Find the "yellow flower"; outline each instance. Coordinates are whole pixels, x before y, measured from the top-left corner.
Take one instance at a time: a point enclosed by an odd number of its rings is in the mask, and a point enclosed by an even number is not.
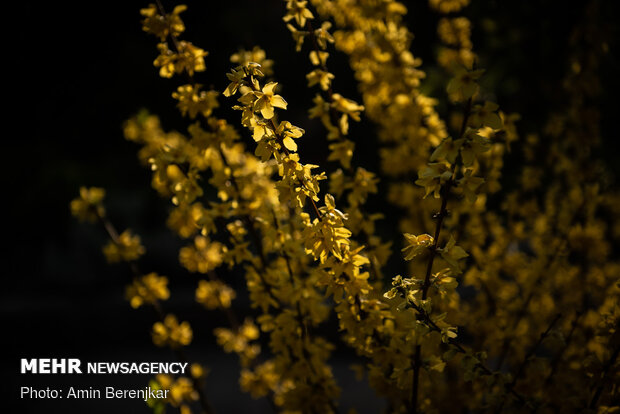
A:
[[[188,402],[190,403],[199,399],[199,396],[196,390],[194,389],[192,381],[186,377],[179,377],[173,382],[171,381],[169,388],[170,392],[168,398],[171,405],[175,407],[179,407],[180,414],[191,414],[191,409],[183,402]]]
[[[439,198],[442,185],[452,178],[452,172],[444,163],[430,163],[425,167],[419,171],[418,176],[419,178],[414,183],[425,188],[425,192],[424,199],[432,192],[435,198]]]
[[[327,31],[332,27],[331,23],[326,21],[322,23],[321,27],[314,31],[315,37],[318,44],[321,49],[327,49],[327,43],[334,43],[334,39],[332,35]]]
[[[423,234],[419,236],[414,235],[409,233],[405,233],[404,236],[408,245],[401,250],[404,254],[404,259],[408,261],[412,259],[426,250],[432,245],[434,240],[433,237],[427,234]]]
[[[305,37],[308,33],[308,32],[299,30],[289,23],[287,27],[291,33],[296,44],[296,51],[300,51],[302,47]]]
[[[190,373],[193,378],[200,379],[205,378],[207,375],[208,371],[205,367],[198,363],[192,363],[190,367]]]
[[[279,95],[274,94],[274,90],[277,85],[277,82],[270,82],[265,85],[262,90],[253,92],[257,99],[254,102],[253,109],[256,113],[258,110],[265,119],[271,119],[274,115],[274,107],[285,109],[287,108],[287,102]]]
[[[321,66],[325,65],[327,60],[329,56],[329,53],[324,51],[318,51],[314,50],[309,53],[309,58],[311,62],[314,66]]]
[[[160,346],[168,346],[174,349],[179,347],[188,345],[192,340],[192,330],[188,322],[179,323],[175,316],[170,314],[165,317],[164,322],[157,322],[153,325],[152,338],[155,345]]]
[[[351,231],[344,227],[344,221],[347,217],[341,211],[335,208],[335,200],[329,193],[325,197],[325,206],[320,208],[322,214],[320,220],[316,219],[308,226],[304,230],[305,244],[306,252],[311,254],[323,264],[330,253],[335,257],[342,260],[343,256],[343,248],[350,246]]]
[[[281,375],[274,362],[274,361],[269,360],[255,367],[253,371],[249,369],[244,369],[242,370],[239,382],[242,390],[249,393],[254,398],[258,398],[266,396],[268,393],[276,389],[281,379]]]
[[[254,141],[259,142],[265,138],[275,138],[274,132],[270,123],[266,120],[260,119],[252,115],[250,119],[250,123],[249,127],[253,130],[253,137]]]
[[[446,44],[461,48],[472,49],[471,39],[471,23],[466,17],[458,17],[456,18],[441,18],[438,24],[438,33],[442,41]]]
[[[339,94],[335,93],[332,96],[332,107],[338,111],[343,113],[349,116],[356,121],[360,122],[360,112],[365,109],[363,105],[359,105],[354,101],[343,97]]]
[[[227,78],[230,80],[230,84],[227,87],[223,93],[225,97],[229,97],[235,94],[241,85],[243,80],[246,76],[244,69],[243,71],[244,66],[239,66],[239,67],[231,69],[231,72],[226,74]]]
[[[294,19],[300,27],[304,27],[307,19],[313,19],[314,17],[310,10],[306,9],[307,1],[293,0],[286,0],[287,14],[283,18],[284,21],[287,22]]]
[[[355,146],[355,143],[347,139],[340,142],[333,143],[329,145],[330,154],[327,161],[337,161],[341,163],[344,168],[350,168],[351,164],[351,158],[352,158]]]
[[[359,254],[364,248],[363,246],[351,251],[348,250],[348,245],[345,245],[341,252],[343,252],[341,260],[330,262],[330,266],[335,275],[346,274],[351,279],[367,280],[369,276],[369,272],[362,272],[361,270],[363,265],[368,265],[370,262],[368,258]]]
[[[432,8],[440,12],[445,14],[457,12],[469,4],[470,0],[429,0],[429,3]]]
[[[458,283],[454,277],[450,275],[452,273],[450,269],[446,268],[441,270],[438,272],[433,274],[431,278],[431,285],[435,287],[438,291],[443,299],[445,297],[449,294],[447,293],[454,291],[458,285]]]
[[[177,36],[185,31],[185,26],[179,15],[188,8],[184,5],[177,5],[172,12],[163,17],[155,4],[150,4],[147,8],[141,9],[140,14],[145,17],[142,21],[143,29],[146,32],[159,37],[163,43],[169,35],[173,36]]]
[[[322,118],[326,116],[329,117],[330,104],[324,100],[320,94],[316,94],[314,100],[313,98],[314,105],[309,111],[309,118]]]
[[[239,355],[241,359],[242,366],[248,366],[258,355],[260,351],[260,347],[250,342],[259,338],[259,329],[250,319],[246,319],[236,332],[225,328],[216,328],[214,331],[218,344],[223,348],[225,352],[229,353],[233,352]]]
[[[236,296],[235,291],[221,281],[211,281],[201,280],[195,293],[196,301],[211,310],[218,308],[230,308],[232,301]]]
[[[422,281],[417,279],[403,278],[399,274],[392,279],[392,288],[386,292],[382,295],[387,299],[393,299],[397,297],[401,297],[406,298],[408,297],[415,298],[415,295],[419,292],[421,285]],[[413,302],[417,304],[417,299]]]
[[[304,130],[291,124],[290,122],[286,121],[281,121],[276,131],[277,135],[282,138],[282,142],[287,149],[291,151],[297,151],[297,145],[293,139],[294,138],[300,138],[304,134]]]
[[[179,52],[174,52],[170,50],[167,43],[160,43],[158,47],[160,54],[154,62],[154,66],[160,67],[160,76],[167,78],[171,77],[175,74],[182,74],[185,70],[191,77],[196,72],[200,72],[206,69],[204,58],[208,53],[202,49],[195,46],[189,42],[185,41],[180,41],[176,43]]]
[[[258,143],[256,148],[254,154],[258,157],[264,162],[268,160],[273,156],[278,156],[278,150],[280,149],[280,145],[274,140],[267,140],[263,139]]]
[[[196,236],[194,240],[194,245],[192,246],[183,247],[179,253],[179,260],[184,267],[191,272],[195,272],[206,273],[222,264],[224,258],[223,254],[227,251],[227,247],[216,241],[210,241],[206,236]]]
[[[202,85],[196,84],[193,85],[187,84],[178,87],[176,92],[172,92],[172,97],[179,101],[177,105],[183,116],[189,115],[189,117],[193,119],[199,113],[205,117],[210,116],[214,108],[219,106],[217,99],[218,93],[215,91],[199,91]]]
[[[160,300],[167,300],[171,296],[167,286],[168,280],[165,276],[160,276],[156,273],[150,273],[139,278],[135,278],[132,284],[127,287],[126,292],[126,296],[133,308],[139,308],[143,303],[153,304]]]
[[[378,192],[377,184],[379,180],[374,173],[368,171],[361,167],[357,167],[353,181],[348,186],[351,190],[347,197],[347,200],[351,207],[359,206],[366,202],[368,194],[373,194]]]
[[[321,88],[326,91],[330,88],[332,79],[336,76],[330,73],[320,69],[316,69],[306,75],[308,82],[308,87],[311,87],[317,84],[319,84]]]
[[[122,261],[127,261],[127,262],[136,260],[145,253],[145,249],[141,244],[141,238],[137,235],[133,235],[129,229],[120,234],[117,241],[110,241],[103,249],[104,255],[109,263],[116,263]]]
[[[103,199],[105,196],[105,189],[94,187],[89,188],[81,187],[79,197],[71,201],[70,205],[71,213],[81,221],[86,221],[95,222],[99,217],[103,217],[105,214],[105,210],[102,204]]]
[[[256,45],[252,50],[241,49],[230,57],[230,61],[239,65],[244,66],[252,62],[259,64],[263,73],[267,76],[271,76],[273,73],[273,60],[267,59],[265,51]]]

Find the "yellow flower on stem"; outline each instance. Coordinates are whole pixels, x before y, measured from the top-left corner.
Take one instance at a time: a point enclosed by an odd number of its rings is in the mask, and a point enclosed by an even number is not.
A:
[[[196,236],[194,240],[194,245],[192,246],[183,247],[179,253],[179,258],[182,265],[191,272],[195,272],[206,273],[220,265],[223,261],[227,248],[219,242],[211,241],[206,237],[202,236]]]
[[[271,119],[274,115],[274,107],[283,109],[287,109],[287,102],[279,95],[274,94],[274,90],[277,85],[277,82],[270,82],[263,86],[262,90],[253,92],[257,98],[254,102],[253,110],[256,112],[260,112],[265,119]]]
[[[162,15],[155,4],[151,4],[146,8],[141,9],[140,14],[145,17],[142,21],[143,29],[146,32],[159,37],[161,41],[165,41],[168,36],[177,36],[185,31],[185,26],[179,15],[187,9],[187,5],[177,5],[172,12],[165,15]]]
[[[81,187],[79,197],[71,201],[70,205],[71,213],[81,221],[86,221],[95,222],[99,217],[103,217],[105,213],[105,210],[102,204],[103,199],[105,196],[105,189],[94,187],[89,188]]]
[[[304,130],[291,124],[290,122],[286,121],[281,121],[276,131],[277,135],[282,138],[282,142],[287,149],[291,151],[297,151],[297,145],[293,139],[294,138],[300,138],[304,134]]]
[[[174,349],[191,343],[193,334],[189,323],[185,321],[180,324],[174,315],[169,314],[165,318],[163,322],[157,322],[153,325],[152,338],[155,345],[160,346],[169,346]]]
[[[288,22],[293,19],[294,19],[300,27],[304,27],[307,19],[313,19],[314,17],[310,10],[306,8],[307,1],[292,0],[287,0],[287,14],[283,18],[284,22]]]
[[[135,278],[131,285],[127,286],[126,293],[127,298],[134,309],[140,307],[143,303],[153,304],[160,300],[167,300],[171,296],[167,286],[168,284],[168,280],[165,276],[160,276],[156,273],[150,273],[139,278]]]
[[[119,235],[118,240],[109,242],[103,249],[104,255],[109,263],[115,263],[123,261],[129,262],[136,260],[145,253],[145,248],[142,246],[140,237],[137,235],[133,235],[129,229]]]
[[[189,117],[193,119],[199,113],[206,117],[210,116],[214,108],[218,107],[217,97],[218,93],[215,91],[201,91],[200,89],[202,85],[198,84],[193,85],[187,84],[178,87],[176,91],[171,94],[173,98],[179,101],[177,106],[183,116],[189,115]]]
[[[355,143],[349,140],[343,140],[343,141],[330,144],[329,146],[330,154],[328,157],[328,161],[337,161],[341,163],[344,168],[350,168],[354,149],[355,147]]]
[[[219,280],[211,281],[201,280],[195,293],[196,301],[200,303],[208,309],[226,308],[230,308],[232,301],[236,296],[236,294],[234,290]]]
[[[430,163],[425,167],[419,171],[418,176],[419,178],[414,183],[425,188],[425,193],[424,198],[425,198],[432,193],[435,198],[440,198],[440,192],[443,184],[452,178],[452,172],[446,164],[442,163]]]
[[[426,250],[432,245],[434,240],[433,237],[427,234],[423,234],[419,236],[414,235],[409,233],[405,233],[404,236],[408,245],[401,250],[404,254],[404,259],[408,261],[412,259]]]
[[[331,85],[332,80],[335,76],[333,74],[320,69],[316,69],[306,75],[308,82],[308,87],[312,87],[318,83],[323,90],[327,91]]]

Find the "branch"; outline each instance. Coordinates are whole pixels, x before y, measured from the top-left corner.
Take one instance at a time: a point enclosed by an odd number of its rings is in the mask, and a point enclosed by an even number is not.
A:
[[[105,216],[101,215],[97,209],[94,209],[99,222],[101,223],[108,234],[113,243],[120,245],[119,240],[119,233],[111,222]],[[212,414],[213,410],[197,378],[190,375],[193,387],[198,393],[200,403],[204,414]],[[164,323],[165,317],[165,313],[159,301],[155,300],[151,304],[160,322]],[[175,354],[178,361],[187,364],[188,360],[182,348],[174,348],[172,349]],[[135,277],[140,277],[144,274],[139,269],[135,262],[127,262],[131,270]]]
[[[437,221],[436,223],[433,244],[429,249],[430,253],[427,265],[425,277],[422,287],[422,300],[426,300],[427,298],[433,264],[437,253],[439,239],[443,222],[448,213],[447,208],[448,199],[451,187],[453,184],[457,169],[458,164],[456,162],[452,167],[452,175],[441,191],[442,198],[440,210],[434,217]],[[417,344],[415,349],[413,365],[413,382],[411,398],[411,408],[410,413],[417,414],[417,403],[419,388],[419,374],[421,366],[421,344]],[[463,119],[459,133],[459,138],[464,135],[468,120],[471,112],[472,98],[468,98]]]

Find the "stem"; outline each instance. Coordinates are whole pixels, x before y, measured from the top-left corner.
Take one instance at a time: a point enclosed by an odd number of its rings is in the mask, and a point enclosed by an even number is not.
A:
[[[318,375],[312,364],[311,356],[306,347],[306,342],[309,337],[307,326],[304,322],[304,319],[298,301],[295,306],[298,323],[302,329],[302,352],[310,370],[313,375]],[[251,215],[247,214],[243,217],[249,232],[258,251],[263,270],[267,268],[267,260],[264,252],[264,248],[259,235],[255,228],[255,221]],[[263,271],[256,269],[261,281],[266,288],[268,293],[275,301],[280,302],[273,293],[272,287],[268,284],[263,275]],[[294,274],[288,255],[282,251],[280,255],[285,259],[291,282],[295,290]],[[219,153],[223,161],[224,165],[232,171],[231,167],[222,148],[218,147]],[[235,190],[240,199],[240,189],[234,176],[231,172],[230,179]],[[338,410],[333,401],[329,400],[328,403],[333,413],[338,413]],[[279,230],[279,223],[275,211],[272,210],[275,226]],[[275,412],[277,410],[273,400],[273,396],[271,396],[270,401]],[[320,218],[320,214],[313,200],[311,199],[317,214]],[[313,384],[313,387],[320,387],[320,384]],[[294,355],[293,349],[291,349],[291,355]]]
[[[201,404],[203,411],[204,414],[211,414],[214,412],[205,394],[202,390],[202,387],[199,380],[190,375],[191,380],[194,388],[197,392],[199,397],[200,406]],[[175,353],[177,354],[177,358],[183,363],[187,363],[188,360],[182,348],[176,348]]]
[[[105,216],[101,215],[97,209],[93,208],[92,210],[96,215],[98,222],[103,226],[106,231],[112,242],[118,246],[121,246],[119,233],[110,221]],[[142,274],[134,261],[129,262],[125,262],[129,265],[130,269],[135,277],[139,277],[143,275]]]
[[[441,328],[433,321],[428,313],[414,303],[409,302],[409,303],[417,313],[420,318],[435,332],[441,333]],[[525,397],[516,391],[513,386],[509,384],[505,386],[511,394],[522,404],[526,403]],[[458,353],[467,354],[468,352],[465,348],[454,339],[449,337],[448,343],[454,347]],[[495,373],[482,363],[480,361],[476,366],[486,375],[492,375]]]
[[[263,274],[265,269],[268,267],[268,263],[261,237],[255,227],[256,222],[250,214],[244,214],[242,218],[258,253],[259,258],[261,262],[262,269],[255,268],[256,272],[268,293],[274,301],[279,302],[276,296],[273,294],[271,285],[268,283]],[[218,148],[219,154],[224,164],[231,172],[229,177],[234,188],[237,194],[237,198],[241,201],[241,195],[240,188],[232,172],[233,170],[227,159],[226,156],[220,145]]]
[[[100,223],[101,223],[114,244],[120,245],[118,232],[111,221],[94,209],[95,212]],[[212,414],[213,410],[198,380],[190,375],[191,380],[194,388],[198,394],[200,403],[204,414]],[[165,313],[159,301],[155,300],[151,304],[160,322],[164,323],[165,317]],[[173,350],[178,361],[182,363],[187,363],[188,361],[182,348],[174,348]],[[142,274],[137,266],[135,262],[127,262],[132,272],[136,278],[142,276]]]
[[[430,286],[430,281],[434,260],[437,254],[439,239],[443,222],[448,213],[447,210],[448,197],[455,178],[458,164],[456,162],[452,167],[452,176],[445,184],[441,191],[442,198],[440,210],[434,217],[437,220],[435,228],[433,244],[429,248],[429,255],[425,277],[422,287],[422,300],[426,300]],[[417,344],[415,348],[413,366],[413,381],[410,412],[413,414],[417,414],[417,402],[419,390],[419,376],[421,365],[421,355],[422,349],[421,344]],[[471,109],[472,103],[472,98],[468,98],[463,119],[459,133],[459,138],[464,135]]]
[[[257,250],[260,261],[263,269],[259,269],[251,261],[250,264],[255,270],[268,294],[274,301],[279,302],[273,293],[272,286],[268,284],[263,274],[268,264],[261,238],[255,227],[255,221],[251,215],[245,214],[242,218]],[[218,145],[218,150],[224,165],[230,169],[231,173],[229,177],[237,193],[239,200],[241,194],[240,189],[221,146]],[[199,394],[201,403],[206,414],[212,413],[210,406],[197,383],[195,379],[192,379]],[[238,319],[232,310],[228,308],[224,308],[230,324],[233,328],[238,329],[239,325]],[[177,38],[170,32],[169,37],[176,52],[180,54],[180,46]],[[160,14],[166,19],[166,13],[161,0],[156,0],[156,4]],[[270,398],[268,399],[275,413],[278,411],[274,401],[273,395],[270,391]],[[186,72],[187,79],[189,83],[195,85],[196,83],[193,76]],[[214,272],[209,272],[208,276],[212,279],[218,279]],[[318,210],[315,204],[315,209],[318,215]],[[161,312],[161,308],[157,311]]]
[[[317,59],[319,59],[320,66],[323,71],[328,73],[328,69],[324,61],[320,57],[321,48],[320,48],[310,20],[306,20],[306,28],[312,41],[314,49],[317,54]],[[332,94],[333,96],[332,86],[331,88],[331,81],[329,87],[327,91],[327,95],[329,102],[333,101]]]
[[[310,336],[307,324],[303,315],[299,301],[295,301],[296,319],[302,331],[301,337],[302,343],[301,349],[304,358],[309,368],[311,374],[320,378],[319,373],[312,364],[312,360],[311,355],[308,350],[307,345],[310,340]],[[294,291],[297,290],[294,274],[292,267],[290,258],[284,249],[280,249],[280,255],[285,261],[290,281]],[[279,220],[274,209],[271,210],[274,222],[274,226],[278,232],[280,230]],[[327,402],[332,412],[337,414],[338,410],[334,402],[330,398]],[[321,385],[322,384],[314,382],[311,387],[320,389]],[[291,357],[295,354],[291,348]]]
[[[277,135],[276,130],[277,132],[277,127],[273,118],[268,121],[270,121],[271,128],[274,135],[277,139],[284,153],[288,156],[290,156],[290,152],[283,144],[283,138]],[[315,202],[312,197],[308,197],[310,200],[317,218],[320,220],[322,216]],[[247,82],[247,86],[248,86],[254,91],[259,91],[252,82]],[[308,188],[305,180],[301,183]]]

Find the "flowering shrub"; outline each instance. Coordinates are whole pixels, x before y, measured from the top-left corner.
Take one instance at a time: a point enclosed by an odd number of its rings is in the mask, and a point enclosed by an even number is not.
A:
[[[586,49],[574,48],[572,66],[565,78],[565,101],[537,135],[519,136],[518,114],[505,112],[480,85],[486,73],[478,64],[470,21],[463,14],[470,0],[429,0],[430,7],[439,15],[437,60],[433,69],[448,79],[438,97],[424,93],[425,70],[411,51],[412,34],[404,24],[405,4],[389,0],[285,0],[282,19],[291,34],[290,48],[308,55],[312,70],[304,76],[315,93],[307,117],[319,120],[329,148],[324,165],[305,163],[304,147],[311,144],[311,136],[286,115],[289,106],[272,62],[259,46],[232,54],[227,88],[219,92],[203,86],[220,73],[205,75],[208,52],[184,38],[183,5],[167,10],[158,2],[141,10],[143,30],[159,41],[154,65],[163,78],[179,79],[172,96],[188,124],[186,133],[164,130],[157,116],[143,112],[124,123],[125,138],[139,145],[139,160],[152,171],[152,187],[171,204],[167,225],[187,243],[179,252],[179,263],[189,271],[203,275],[196,288],[196,301],[210,312],[223,311],[230,325],[216,329],[213,338],[225,352],[239,355],[240,387],[254,398],[267,398],[276,412],[332,413],[351,408],[338,406],[339,388],[329,361],[335,347],[345,347],[359,359],[355,369],[386,402],[387,412],[613,412],[620,398],[618,387],[620,266],[614,256],[620,231],[618,193],[609,188],[602,164],[590,157],[599,137],[595,104],[597,61],[605,48],[598,44]],[[159,318],[151,328],[154,345],[171,348],[180,361],[188,360],[183,349],[191,344],[193,333],[189,323],[169,313],[164,304],[170,296],[167,277],[139,269],[139,258],[146,253],[139,236],[128,230],[119,233],[106,215],[103,188],[83,188],[70,209],[78,219],[99,222],[111,238],[103,250],[108,262],[127,262],[135,275],[125,294],[132,307],[152,306]],[[166,403],[185,411],[212,412],[203,367],[194,364],[190,378],[158,376],[151,384],[171,391]],[[380,167],[376,172],[357,164],[354,149],[374,143],[356,141],[349,127],[364,118],[375,124]],[[362,100],[347,99],[338,89],[338,74],[330,72],[330,57],[337,51],[347,56]],[[222,276],[224,267],[242,269],[253,313],[237,316],[235,291]],[[368,198],[382,196],[400,211],[400,236],[379,231],[384,214],[367,206]],[[522,153],[518,181],[506,183],[501,172],[509,151]],[[388,274],[388,259],[399,257],[408,264],[405,275]],[[341,343],[330,342],[325,333],[329,318],[336,318]],[[239,111],[240,121],[217,118],[220,105]],[[577,30],[587,30],[594,39],[596,30],[587,19]],[[160,402],[148,401],[155,410],[163,410]]]

